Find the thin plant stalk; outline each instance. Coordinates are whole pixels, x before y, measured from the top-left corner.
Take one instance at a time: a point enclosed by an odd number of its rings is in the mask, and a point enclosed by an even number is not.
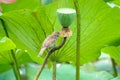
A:
[[[54,61],[53,64],[53,69],[52,80],[56,80],[56,61]]]
[[[81,29],[80,25],[81,25],[80,21],[81,17],[80,16],[80,7],[78,1],[79,0],[74,0],[75,10],[76,8],[77,20],[77,34],[76,41],[77,39],[76,48],[76,80],[80,80],[80,35]]]
[[[11,58],[13,69],[17,80],[21,80],[19,69],[17,63],[17,62],[14,51],[12,49],[10,55]],[[9,38],[9,35],[6,28],[4,21],[1,19],[0,20],[1,22],[6,36]]]
[[[114,71],[113,76],[116,77],[118,76],[118,72],[117,71],[115,62],[113,58],[111,58],[112,65],[113,71],[113,73]]]
[[[50,54],[47,54],[45,58],[44,59],[43,63],[40,67],[34,79],[34,80],[38,80],[40,75],[41,75],[41,71],[42,72],[44,68],[46,63],[47,63],[47,59],[49,58]]]

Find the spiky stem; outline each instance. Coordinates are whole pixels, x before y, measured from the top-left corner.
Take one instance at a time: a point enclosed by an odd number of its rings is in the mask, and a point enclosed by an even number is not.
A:
[[[112,75],[115,77],[119,76],[118,75],[115,62],[113,58],[111,58],[112,66],[114,74]]]
[[[56,61],[54,61],[53,64],[53,69],[52,80],[56,80]]]
[[[76,51],[76,80],[80,80],[80,35],[81,29],[80,25],[81,25],[80,21],[81,17],[80,16],[80,7],[78,1],[79,0],[74,0],[75,10],[76,8],[77,20],[77,39],[76,37],[77,41],[76,48],[77,46]]]
[[[17,63],[17,62],[14,51],[12,49],[10,55],[11,58],[13,69],[17,80],[21,80],[19,69]],[[9,35],[6,28],[4,21],[1,19],[0,20],[1,22],[6,36],[9,38]]]

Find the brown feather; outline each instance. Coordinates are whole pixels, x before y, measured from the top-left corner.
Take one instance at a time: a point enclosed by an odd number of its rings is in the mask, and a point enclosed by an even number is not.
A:
[[[40,51],[38,55],[38,57],[42,55],[45,50],[46,49],[51,47],[54,46],[55,43],[57,39],[60,34],[59,32],[54,32],[46,38],[43,43]]]

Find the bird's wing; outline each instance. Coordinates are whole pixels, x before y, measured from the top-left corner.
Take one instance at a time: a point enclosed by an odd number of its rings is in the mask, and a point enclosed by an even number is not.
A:
[[[50,36],[48,36],[44,41],[42,47],[49,47],[53,45],[55,43],[56,39],[54,37]]]

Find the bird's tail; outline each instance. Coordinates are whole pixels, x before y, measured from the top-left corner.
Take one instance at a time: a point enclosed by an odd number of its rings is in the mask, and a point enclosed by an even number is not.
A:
[[[39,51],[38,57],[42,56],[43,52],[45,51],[46,47],[42,48],[41,47],[40,53]]]

